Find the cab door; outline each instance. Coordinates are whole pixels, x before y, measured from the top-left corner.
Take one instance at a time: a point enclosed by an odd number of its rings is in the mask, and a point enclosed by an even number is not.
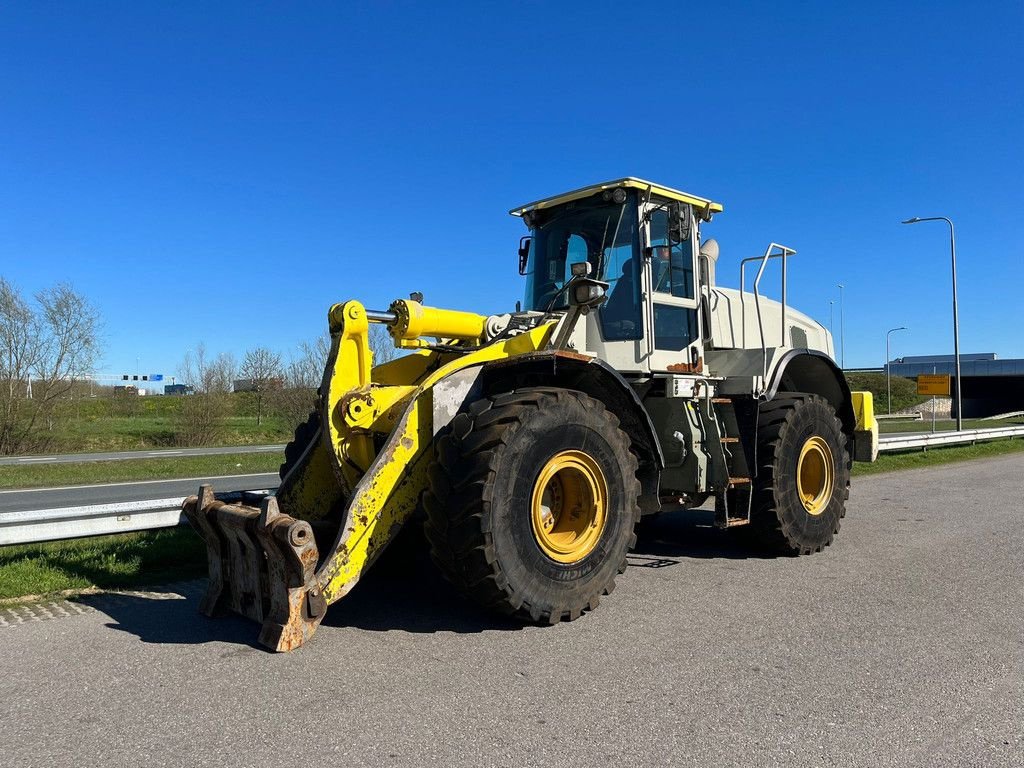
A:
[[[703,368],[703,348],[701,337],[696,263],[698,235],[696,223],[689,205],[673,204],[657,207],[650,211],[645,252],[645,261],[648,308],[648,339],[650,370],[700,374]]]

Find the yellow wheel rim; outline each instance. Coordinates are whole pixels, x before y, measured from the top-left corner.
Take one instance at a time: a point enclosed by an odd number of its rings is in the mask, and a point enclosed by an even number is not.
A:
[[[577,563],[593,551],[601,537],[607,520],[608,493],[606,480],[598,464],[588,455],[580,451],[569,450],[560,452],[547,461],[535,482],[531,503],[531,518],[533,534],[540,549],[551,559],[561,563]]]
[[[803,444],[797,464],[797,492],[805,509],[812,517],[821,514],[827,507],[833,495],[835,480],[834,466],[832,453],[826,441],[818,436],[812,436]]]

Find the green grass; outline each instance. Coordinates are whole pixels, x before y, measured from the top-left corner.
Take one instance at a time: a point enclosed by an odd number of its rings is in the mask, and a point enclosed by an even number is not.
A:
[[[925,452],[920,450],[895,453],[881,453],[876,462],[868,463],[854,462],[852,475],[861,476],[893,471],[929,467],[967,460],[993,457],[1024,452],[1024,440],[1014,439],[1012,440],[998,440],[967,445],[931,448]]]
[[[125,450],[142,450],[182,445],[177,419],[187,398],[162,396],[113,396],[101,394],[93,397],[78,395],[58,403],[51,430],[40,433],[39,439],[45,442],[47,453],[66,453]],[[255,398],[251,393],[235,393],[228,399],[230,414],[223,419],[216,444],[224,446],[277,443],[290,440],[295,424],[272,413],[268,403],[261,425],[257,425]]]
[[[266,453],[232,454],[74,463],[0,466],[0,488],[10,489],[149,480],[276,472],[283,460],[283,453],[275,452]]]
[[[96,451],[141,450],[179,446],[174,415],[145,415],[125,416],[107,415],[93,417],[71,418],[59,424],[59,434],[54,435],[48,447],[48,453],[71,453]],[[225,419],[223,437],[217,442],[224,446],[281,443],[291,438],[294,426],[276,417],[265,417],[262,425],[257,426],[255,416],[233,416]],[[165,400],[171,400],[176,398],[159,398]]]
[[[28,545],[0,547],[0,599],[22,598],[28,595],[43,596],[68,591],[86,591],[93,588],[110,589],[136,588],[203,576],[206,571],[205,546],[191,529],[182,527],[158,531],[125,534]]]
[[[893,413],[920,404],[928,400],[927,396],[918,395],[916,379],[892,376],[888,386],[885,373],[847,373],[846,378],[851,389],[855,391],[870,391],[873,395],[874,408],[876,413],[884,413],[887,408],[889,392],[891,392]]]

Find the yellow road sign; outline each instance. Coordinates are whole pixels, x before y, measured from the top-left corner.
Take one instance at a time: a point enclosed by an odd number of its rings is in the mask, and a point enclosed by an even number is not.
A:
[[[951,375],[928,375],[922,374],[917,377],[917,391],[919,395],[942,396],[948,396],[951,392]]]

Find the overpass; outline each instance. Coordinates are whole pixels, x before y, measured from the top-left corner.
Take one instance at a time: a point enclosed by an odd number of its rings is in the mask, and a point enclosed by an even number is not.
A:
[[[961,354],[962,398],[963,417],[968,418],[980,418],[1024,409],[1024,359],[999,359],[995,353]],[[953,377],[954,393],[956,388],[954,355],[933,355],[929,356],[907,356],[890,361],[890,375],[914,379],[921,374],[947,374]]]

